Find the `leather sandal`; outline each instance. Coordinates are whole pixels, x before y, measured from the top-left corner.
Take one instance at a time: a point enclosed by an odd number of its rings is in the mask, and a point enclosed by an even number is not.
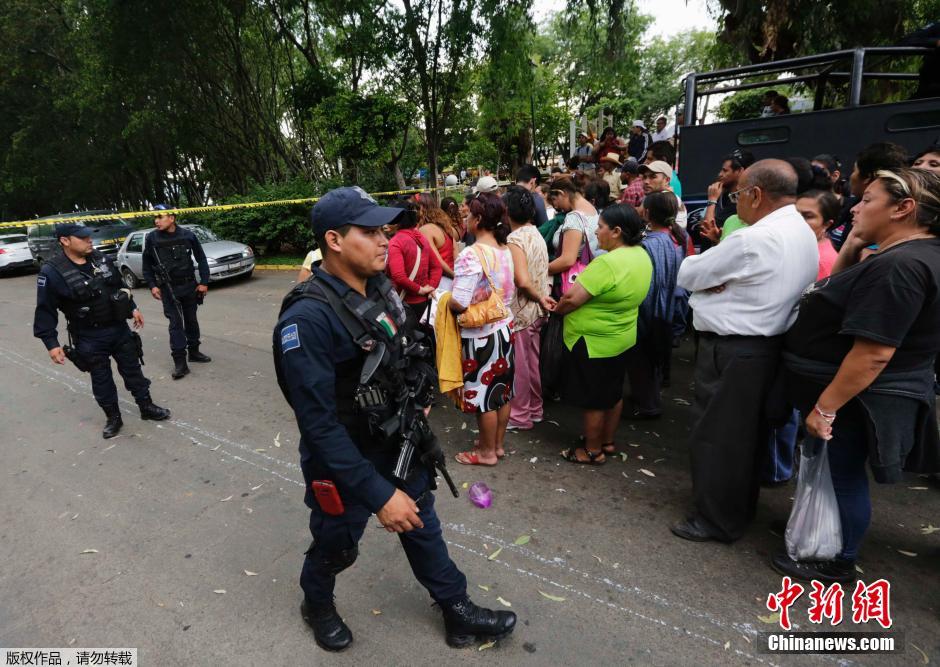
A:
[[[606,454],[602,451],[594,452],[582,447],[574,447],[564,450],[561,454],[566,461],[573,463],[585,465],[593,465],[598,466],[606,463],[606,459],[597,460]],[[582,449],[589,458],[586,460],[578,459],[576,453],[578,449]]]

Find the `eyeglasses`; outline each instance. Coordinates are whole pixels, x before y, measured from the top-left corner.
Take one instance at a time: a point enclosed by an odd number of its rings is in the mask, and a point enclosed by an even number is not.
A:
[[[731,203],[736,204],[738,203],[741,194],[757,187],[752,185],[738,190],[730,193],[728,196]]]

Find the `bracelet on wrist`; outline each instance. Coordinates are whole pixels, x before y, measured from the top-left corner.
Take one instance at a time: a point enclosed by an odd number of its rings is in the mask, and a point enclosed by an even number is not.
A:
[[[823,419],[830,423],[834,421],[836,417],[836,413],[828,413],[823,411],[817,404],[813,408],[816,413],[820,415]]]
[[[706,202],[706,206],[710,206],[717,205],[718,201],[716,200],[707,200]]]

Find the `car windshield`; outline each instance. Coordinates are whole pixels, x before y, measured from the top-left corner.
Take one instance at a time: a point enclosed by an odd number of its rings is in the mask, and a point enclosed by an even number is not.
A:
[[[194,233],[198,240],[202,243],[214,242],[220,240],[212,232],[201,226],[189,226],[188,228]]]
[[[83,223],[87,226],[92,228],[103,227],[124,226],[128,224],[126,221],[116,218],[107,218],[109,219],[93,220],[87,220]]]
[[[27,242],[27,236],[23,235],[17,235],[15,236],[8,236],[0,238],[0,245],[19,243],[23,243]]]

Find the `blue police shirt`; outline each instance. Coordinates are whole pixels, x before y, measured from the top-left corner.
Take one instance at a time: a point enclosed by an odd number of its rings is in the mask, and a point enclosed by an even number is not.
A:
[[[325,477],[334,480],[344,499],[350,497],[374,513],[384,506],[397,488],[378,471],[374,463],[362,454],[338,418],[336,394],[336,365],[353,359],[362,352],[328,304],[314,299],[304,298],[297,301],[284,312],[275,328],[275,340],[281,349],[281,367],[300,432],[301,467],[306,481],[305,503],[312,508],[316,505],[309,488],[311,480]],[[352,289],[345,283],[317,266],[313,274],[328,282],[342,298]]]
[[[197,263],[200,278],[198,282],[202,285],[209,285],[210,272],[206,256],[201,244],[193,232],[186,228],[177,226],[175,232],[171,234],[157,229],[147,234],[144,243],[144,251],[142,255],[142,272],[144,281],[151,289],[157,286],[153,268],[152,246],[148,243],[153,240],[178,240],[188,245]]]
[[[33,332],[35,337],[40,338],[49,351],[60,346],[57,330],[58,322],[58,310],[62,302],[72,298],[71,291],[61,274],[52,265],[44,263],[37,278],[37,297],[34,315]],[[120,285],[120,278],[111,259],[106,257],[102,260],[107,263],[113,276],[109,283],[117,289]],[[73,264],[81,272],[91,277],[91,261],[84,264]],[[136,303],[131,298],[132,308],[137,309]]]

